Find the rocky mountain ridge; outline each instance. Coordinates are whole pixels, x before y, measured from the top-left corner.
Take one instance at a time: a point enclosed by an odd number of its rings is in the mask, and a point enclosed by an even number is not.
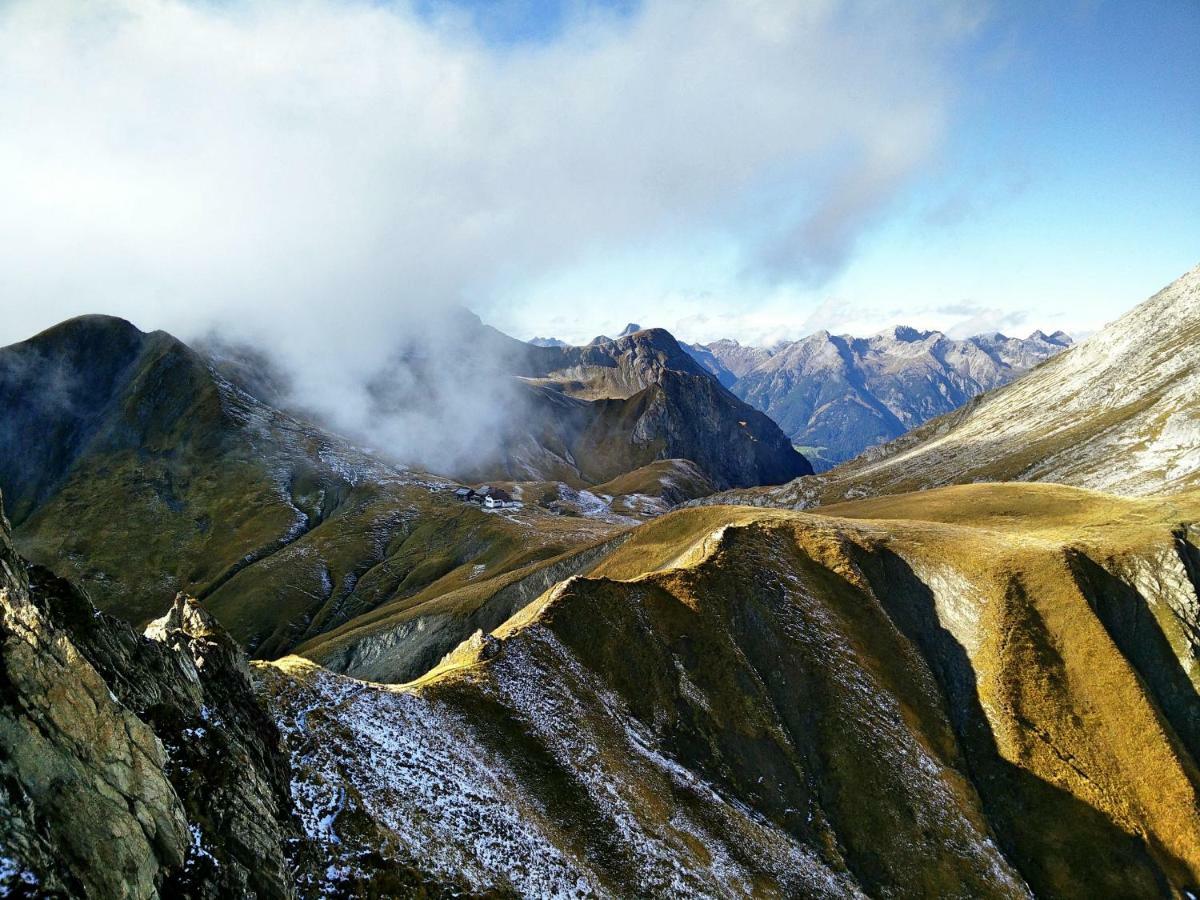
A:
[[[975,398],[963,407],[830,471],[774,489],[729,493],[697,502],[735,502],[807,508],[824,503],[974,481],[1049,481],[1134,496],[1182,491],[1200,482],[1200,407],[1195,400],[1200,382],[1200,269],[1196,267],[1094,335],[1006,386]]]
[[[239,650],[202,609],[183,597],[144,636],[93,609],[73,588],[45,573],[26,572],[0,526],[0,636],[3,652],[0,878],[11,893],[202,897],[560,895],[688,897],[943,895],[965,888],[978,897],[1185,896],[1200,883],[1199,662],[1191,636],[1200,621],[1200,499],[1191,491],[1166,504],[1043,485],[972,485],[831,508],[822,515],[726,508],[681,510],[649,524],[526,603],[496,628],[474,634],[410,684],[391,686],[345,678],[297,657],[255,664],[249,679]]]
[[[27,567],[12,548],[7,522],[0,511],[0,747],[0,893],[5,897],[264,898],[317,897],[331,870],[321,845],[307,837],[296,801],[290,759],[275,721],[267,712],[242,650],[201,605],[181,595],[141,636],[126,623],[97,611],[83,593],[40,567]],[[358,896],[463,897],[459,878],[437,879],[397,861],[361,859],[356,882],[341,878],[343,889]]]
[[[437,873],[461,873],[472,888],[604,896],[969,896],[992,897],[1186,896],[1200,877],[1197,658],[1189,634],[1198,616],[1195,494],[1167,506],[1051,486],[980,485],[890,499],[891,506],[847,505],[824,515],[725,508],[683,510],[646,525],[582,572],[559,582],[493,630],[479,632],[409,684],[388,686],[339,677],[305,660],[289,658],[258,668],[291,752],[307,830],[347,872],[386,835],[396,860],[422,858]],[[342,809],[337,784],[352,785]]]
[[[281,753],[279,734],[255,698],[242,652],[199,606],[183,598],[142,637],[123,622],[100,613],[72,586],[39,568],[28,571],[10,544],[7,522],[0,522],[0,635],[4,690],[0,712],[0,744],[4,748],[0,827],[0,888],[3,892],[147,897],[160,895],[211,897],[253,893],[263,898],[295,896],[287,856],[301,835],[291,810],[287,757]]]
[[[798,447],[808,448],[819,471],[852,458],[869,447],[889,441],[932,418],[954,410],[978,394],[999,387],[1071,345],[1071,339],[1060,331],[1048,336],[1037,330],[1024,340],[995,333],[954,340],[939,332],[898,326],[864,339],[820,331],[800,340],[767,349],[743,347],[732,340],[688,347],[688,351],[736,395],[775,419]]]
[[[465,314],[455,330],[465,343],[483,348],[479,355],[489,363],[488,383],[501,385],[500,396],[508,415],[498,422],[493,436],[497,451],[456,474],[464,480],[561,481],[575,488],[594,486],[650,464],[669,459],[689,459],[719,488],[783,482],[812,470],[772,420],[722,388],[664,329],[633,329],[614,340],[602,336],[586,346],[533,346],[519,342]]]

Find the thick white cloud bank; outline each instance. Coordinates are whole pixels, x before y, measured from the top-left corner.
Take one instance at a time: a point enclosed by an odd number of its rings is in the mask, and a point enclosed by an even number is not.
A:
[[[946,120],[945,56],[973,23],[952,8],[915,14],[875,3],[762,0],[652,0],[627,19],[581,14],[550,42],[489,47],[461,19],[420,17],[407,5],[336,0],[197,2],[178,0],[33,0],[0,6],[0,274],[7,339],[82,309],[122,311],[145,325],[187,330],[209,319],[238,318],[297,340],[351,344],[383,337],[413,311],[482,296],[499,280],[510,284],[610,248],[615,252],[672,234],[725,233],[735,236],[749,268],[805,279],[838,264],[862,227],[936,148]]]
[[[0,6],[0,341],[15,341],[72,314],[105,311],[188,337],[215,327],[270,343],[315,384],[355,383],[377,368],[402,336],[454,303],[469,302],[490,318],[504,319],[488,298],[519,296],[521,284],[599,257],[665,241],[718,240],[737,249],[732,264],[771,282],[818,279],[844,261],[860,232],[935,153],[948,122],[948,60],[977,23],[958,7],[836,0],[650,0],[627,17],[579,10],[550,41],[491,46],[452,12],[421,17],[409,3],[293,0],[20,0]],[[548,301],[547,318],[571,310],[571,296]]]

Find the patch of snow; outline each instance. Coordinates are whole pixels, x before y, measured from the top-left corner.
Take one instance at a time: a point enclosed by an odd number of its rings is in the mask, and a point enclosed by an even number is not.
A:
[[[39,885],[39,880],[33,872],[11,857],[0,855],[0,889],[5,897],[12,891],[17,883],[32,887]]]
[[[504,885],[526,895],[553,897],[585,897],[593,894],[592,880],[547,840],[536,824],[523,817],[513,799],[519,794],[514,775],[485,748],[453,712],[414,694],[378,689],[346,692],[353,681],[322,673],[314,685],[317,695],[305,714],[334,720],[352,744],[353,753],[344,742],[304,742],[302,735],[309,730],[306,721],[281,719],[283,734],[293,748],[294,778],[292,788],[307,834],[330,849],[343,843],[337,829],[337,815],[348,801],[338,782],[347,779],[365,813],[395,839],[403,856],[434,873],[481,888]],[[341,864],[352,865],[348,858],[336,857]]]
[[[189,823],[188,827],[191,837],[191,842],[185,867],[191,868],[197,859],[204,859],[208,861],[215,867],[220,867],[220,861],[205,848],[201,829],[197,824]]]

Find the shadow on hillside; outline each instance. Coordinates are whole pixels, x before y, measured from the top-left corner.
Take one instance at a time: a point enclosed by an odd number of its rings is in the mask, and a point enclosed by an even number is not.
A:
[[[933,594],[899,555],[879,546],[855,555],[881,604],[902,634],[920,651],[944,693],[951,720],[967,762],[967,775],[977,790],[999,846],[1038,896],[1093,898],[1097,896],[1172,896],[1163,867],[1184,877],[1187,867],[1160,847],[1153,848],[1122,830],[1105,814],[1067,792],[1003,758],[979,699],[975,673],[964,647],[939,623]],[[1044,667],[1061,671],[1062,664],[1034,610],[1024,638],[1033,642]]]
[[[1082,553],[1072,551],[1068,560],[1078,584],[1110,637],[1144,682],[1166,719],[1193,760],[1200,759],[1200,698],[1150,607],[1147,598],[1121,579],[1113,575]]]

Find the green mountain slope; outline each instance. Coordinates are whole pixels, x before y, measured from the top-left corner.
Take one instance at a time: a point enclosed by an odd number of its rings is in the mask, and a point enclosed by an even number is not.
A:
[[[87,317],[65,323],[25,343],[0,350],[0,480],[12,494],[16,544],[27,557],[86,587],[101,608],[141,624],[163,613],[177,590],[199,596],[239,640],[261,655],[272,655],[391,599],[416,593],[436,583],[449,590],[482,566],[490,576],[589,542],[613,531],[604,522],[543,516],[537,509],[501,518],[453,501],[450,483],[383,462],[342,440],[256,400],[213,370],[204,358],[164,333],[143,334],[119,319]]]

